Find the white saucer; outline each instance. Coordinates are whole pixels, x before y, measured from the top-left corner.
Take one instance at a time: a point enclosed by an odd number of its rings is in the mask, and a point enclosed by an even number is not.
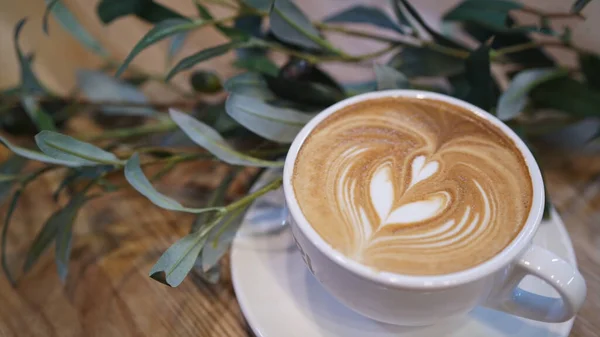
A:
[[[288,228],[282,225],[285,214],[283,192],[280,188],[258,199],[249,211],[232,245],[231,262],[233,285],[242,310],[254,333],[259,337],[353,337],[454,336],[458,337],[479,336],[493,337],[497,336],[558,337],[568,336],[574,320],[562,323],[544,323],[532,321],[485,308],[477,308],[468,315],[460,319],[442,324],[425,327],[400,327],[377,322],[361,316],[342,305],[326,292],[305,266],[293,242]],[[575,256],[570,239],[558,214],[553,210],[551,220],[541,224],[534,242],[575,264]],[[552,288],[538,279],[527,277],[521,285],[524,289],[547,296],[558,297]],[[266,171],[256,185],[265,184],[281,172],[277,171]]]

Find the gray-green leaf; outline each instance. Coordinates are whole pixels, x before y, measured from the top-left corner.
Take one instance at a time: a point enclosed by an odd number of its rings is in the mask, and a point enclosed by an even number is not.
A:
[[[381,28],[388,29],[403,33],[403,30],[394,22],[379,8],[360,5],[351,7],[340,12],[327,17],[322,21],[332,23],[367,23]]]
[[[56,131],[57,129],[52,118],[40,105],[32,95],[26,94],[21,100],[23,108],[36,126],[38,130],[45,130]]]
[[[229,116],[245,127],[249,130],[266,139],[280,143],[291,143],[295,137],[305,124],[316,115],[314,114],[308,114],[292,109],[272,106],[258,99],[252,97],[236,94],[230,94],[226,102],[226,110]]]
[[[66,226],[69,231],[73,223],[79,210],[86,200],[84,195],[77,193],[70,201],[67,205],[51,215],[45,223],[31,245],[27,255],[23,270],[26,272],[29,271],[41,255],[50,245],[54,241],[62,227]],[[56,257],[57,266],[59,269],[59,274],[64,281],[68,267],[68,254],[70,251],[70,237],[65,236],[61,243],[61,253],[60,262],[58,253]],[[59,248],[57,239],[57,254]]]
[[[0,175],[5,176],[13,176],[19,174],[28,162],[25,158],[13,155],[6,160],[0,164]],[[10,191],[16,179],[10,179],[8,180],[4,180],[0,182],[0,204],[2,203]]]
[[[410,78],[421,76],[443,76],[443,77],[455,75],[463,72],[465,65],[463,59],[451,56],[423,47],[405,47],[388,62],[389,66],[398,70]]]
[[[197,28],[204,24],[205,21],[199,20],[192,21],[185,19],[168,19],[157,24],[136,44],[123,63],[118,69],[114,77],[119,77],[125,70],[134,58],[144,49],[170,36]]]
[[[69,136],[50,131],[42,131],[35,136],[35,140],[38,146],[43,152],[49,156],[59,160],[75,163],[79,166],[85,166],[102,164],[115,165],[120,165],[124,162],[118,159],[115,155],[91,144],[83,142]]]
[[[66,206],[51,216],[46,225],[50,227],[57,227],[55,250],[55,260],[59,277],[64,282],[67,276],[69,267],[69,262],[72,244],[72,229],[74,221],[80,209],[88,199],[85,196],[85,191],[75,194]],[[56,222],[56,225],[51,223]]]
[[[205,49],[199,52],[187,57],[183,59],[176,65],[172,68],[166,77],[167,80],[171,79],[174,75],[182,71],[190,68],[195,65],[199,63],[207,60],[224,54],[233,49],[248,46],[252,43],[248,41],[242,41],[240,40],[227,43],[210,48]]]
[[[193,208],[185,207],[175,200],[158,192],[152,185],[143,172],[141,168],[139,155],[135,152],[126,163],[124,173],[126,179],[132,187],[147,198],[156,205],[162,208],[175,211],[179,211],[193,213],[200,213],[212,211],[218,211],[222,209],[219,207]]]
[[[377,84],[377,90],[400,89],[405,89],[410,88],[410,84],[408,79],[405,75],[391,67],[384,65],[374,64],[374,71],[376,76]]]
[[[127,103],[148,104],[149,100],[141,91],[134,86],[123,81],[116,79],[101,72],[90,70],[78,70],[76,74],[77,86],[81,91],[90,101],[97,102],[105,102],[109,101]],[[101,108],[102,112],[109,115],[146,116],[158,114],[157,110],[147,107],[135,107],[111,106],[107,104],[103,104]]]
[[[272,4],[273,0],[243,0],[243,4],[244,3],[249,6],[260,11],[268,11]]]
[[[63,5],[60,0],[45,0],[47,7],[43,19],[43,29],[46,34],[48,34],[48,18],[50,11],[66,31],[67,31],[84,46],[93,52],[101,56],[107,56],[108,54],[99,42],[81,25],[77,19],[66,6]]]
[[[245,69],[249,71],[256,72],[272,76],[277,76],[279,72],[278,66],[265,55],[261,54],[256,54],[248,53],[250,54],[245,56],[237,59],[233,64],[236,68]]]
[[[2,143],[14,153],[19,156],[33,160],[47,163],[74,167],[82,165],[76,162],[75,162],[58,159],[49,156],[43,153],[28,149],[17,146],[13,144],[6,139],[0,135],[0,142]]]
[[[240,226],[249,206],[238,210],[230,212],[219,220],[217,225],[208,233],[208,241],[202,251],[202,268],[205,273],[215,266],[228,250]]]
[[[259,74],[251,72],[246,72],[230,78],[225,82],[224,87],[230,94],[237,94],[252,97],[263,100],[272,100],[276,98],[269,88],[263,76]]]
[[[172,287],[178,286],[185,278],[194,265],[207,239],[205,231],[198,231],[187,235],[182,238],[170,247],[163,254],[152,268],[149,275],[156,280]]]
[[[582,11],[591,1],[592,0],[576,0],[573,4],[571,8],[571,12],[574,13],[578,13]]]
[[[456,7],[446,13],[443,19],[447,21],[451,21],[470,22],[499,31],[509,30],[506,24],[508,17],[509,11],[519,9],[523,7],[522,3],[508,0],[489,0],[485,1],[477,0],[465,0]]]
[[[31,67],[31,63],[33,58],[33,54],[25,56],[20,48],[19,39],[21,31],[27,20],[28,19],[24,18],[19,21],[15,27],[14,32],[13,40],[14,46],[16,52],[20,67],[21,77],[21,88],[24,92],[32,94],[42,94],[46,93],[46,89],[42,85],[37,78]]]
[[[219,133],[207,125],[188,115],[174,109],[170,109],[170,115],[172,119],[194,142],[207,150],[221,160],[232,165],[267,167],[281,167],[284,162],[277,162],[258,159],[244,154],[237,151],[232,148]]]
[[[283,41],[313,50],[318,50],[329,44],[321,38],[319,33],[307,17],[294,3],[289,0],[276,0],[273,5],[270,15],[270,23],[272,32],[275,36]]]
[[[509,120],[520,114],[527,102],[527,98],[530,91],[540,84],[555,78],[566,76],[568,72],[563,69],[532,69],[523,71],[516,75],[505,92],[500,96],[497,107],[497,115],[500,120]]]

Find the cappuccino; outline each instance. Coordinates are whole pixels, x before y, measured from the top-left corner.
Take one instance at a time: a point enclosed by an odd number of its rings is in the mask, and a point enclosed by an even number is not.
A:
[[[292,180],[292,185],[301,210],[308,222],[327,243],[346,256],[374,269],[407,275],[438,275],[456,272],[473,267],[497,255],[518,235],[525,223],[532,203],[533,189],[527,166],[519,150],[512,140],[494,125],[471,111],[445,102],[429,99],[393,97],[367,100],[342,108],[326,118],[306,138],[296,158]]]

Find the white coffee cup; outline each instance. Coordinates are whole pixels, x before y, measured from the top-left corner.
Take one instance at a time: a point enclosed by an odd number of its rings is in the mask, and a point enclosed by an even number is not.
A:
[[[324,287],[342,303],[361,314],[379,321],[401,325],[429,325],[451,317],[467,313],[476,306],[484,306],[534,320],[549,322],[561,322],[571,319],[582,306],[586,293],[585,281],[576,268],[553,253],[531,243],[541,220],[544,207],[544,189],[542,177],[537,163],[528,148],[512,130],[495,117],[473,105],[451,97],[430,92],[411,90],[389,90],[358,95],[340,102],[326,109],[309,122],[294,139],[284,165],[283,185],[292,233],[307,266]],[[432,98],[464,108],[494,124],[514,141],[525,159],[530,173],[533,189],[532,205],[525,224],[520,232],[506,248],[492,258],[472,268],[450,274],[431,276],[414,276],[376,271],[349,258],[335,250],[318,235],[302,213],[292,187],[292,176],[297,155],[305,139],[318,124],[331,114],[351,104],[384,97]],[[531,293],[517,287],[519,283],[527,274],[542,279],[556,290],[561,298],[551,298]]]

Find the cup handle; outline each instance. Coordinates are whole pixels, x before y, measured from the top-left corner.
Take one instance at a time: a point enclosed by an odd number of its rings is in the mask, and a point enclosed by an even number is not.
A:
[[[587,293],[585,281],[577,268],[546,249],[533,245],[520,257],[511,274],[507,279],[498,293],[489,300],[484,306],[533,320],[548,322],[563,322],[572,318],[580,309]],[[526,275],[531,275],[541,279],[553,287],[559,294],[560,298],[547,297],[526,291],[517,286]]]

